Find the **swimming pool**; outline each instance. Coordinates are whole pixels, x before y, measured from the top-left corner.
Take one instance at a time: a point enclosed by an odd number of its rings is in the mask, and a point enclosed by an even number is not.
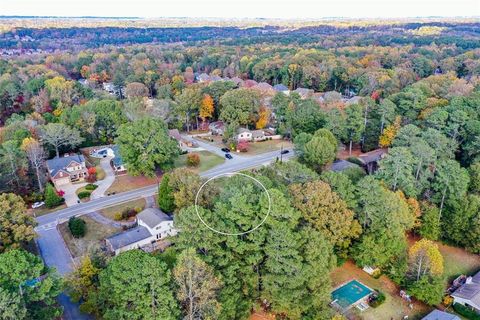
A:
[[[336,289],[331,293],[333,302],[337,304],[341,307],[345,309],[371,294],[373,291],[358,281],[357,280],[353,280],[349,282]]]

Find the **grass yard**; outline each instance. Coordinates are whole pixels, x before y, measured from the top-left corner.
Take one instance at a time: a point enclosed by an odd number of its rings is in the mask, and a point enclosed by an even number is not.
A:
[[[190,168],[195,172],[201,172],[206,171],[214,167],[223,163],[225,159],[215,154],[208,151],[201,151],[197,152],[193,152],[199,154],[200,158],[200,163],[199,167],[195,168]],[[175,168],[181,167],[185,167],[188,165],[186,164],[187,158],[187,154],[183,154],[176,159],[174,163]]]
[[[462,274],[468,275],[472,275],[480,270],[480,255],[470,253],[462,248],[447,245],[437,241],[437,244],[442,255],[444,259],[444,275],[446,279],[450,282],[454,280],[458,276]],[[411,236],[407,239],[409,240],[409,245],[413,245],[414,242],[419,239]]]
[[[356,279],[370,288],[379,290],[385,294],[386,298],[385,302],[377,308],[370,307],[362,313],[355,308],[351,309],[353,313],[357,314],[360,318],[365,320],[390,319],[401,319],[407,314],[410,320],[420,318],[426,314],[432,309],[424,304],[419,302],[414,302],[413,310],[409,309],[407,302],[402,299],[399,295],[399,288],[389,278],[383,275],[377,280],[359,268],[351,261],[348,261],[342,266],[337,268],[332,272],[331,276],[333,288],[351,280]]]
[[[97,180],[103,180],[105,178],[106,174],[103,168],[99,165],[98,165],[94,168],[96,168],[96,174]]]
[[[67,245],[73,257],[79,257],[88,252],[89,250],[102,245],[103,239],[122,230],[113,227],[104,225],[99,223],[92,219],[87,216],[80,217],[86,222],[87,230],[86,235],[82,238],[77,239],[73,238],[68,228],[68,222],[63,223],[59,225],[59,229],[61,234]]]
[[[37,217],[50,213],[63,209],[67,208],[67,204],[63,204],[54,208],[47,208],[45,205],[39,208],[35,209],[29,209],[29,212],[35,217]]]
[[[279,150],[283,147],[284,151],[286,149],[292,151],[293,147],[293,143],[289,141],[283,140],[266,140],[268,141],[251,142],[249,143],[248,152],[244,153],[241,154],[244,155],[256,155],[260,154],[274,151]]]
[[[116,213],[121,212],[125,209],[128,208],[134,208],[141,207],[142,209],[145,208],[146,203],[145,199],[141,198],[142,199],[138,199],[127,202],[117,205],[105,208],[99,211],[102,215],[114,221],[114,217]]]
[[[129,191],[135,189],[157,184],[157,178],[150,178],[142,176],[131,176],[128,174],[124,174],[126,175],[121,175],[116,177],[112,185],[107,189],[106,194],[111,193],[119,193]],[[157,177],[160,179],[160,176]]]

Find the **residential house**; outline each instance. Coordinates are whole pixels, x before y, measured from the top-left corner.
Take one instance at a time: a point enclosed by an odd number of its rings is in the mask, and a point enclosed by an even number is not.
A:
[[[338,172],[344,171],[344,170],[352,168],[360,168],[358,165],[351,162],[344,160],[340,159],[333,162],[330,168],[331,171]]]
[[[182,137],[178,129],[170,129],[168,133],[170,137],[178,141],[179,146],[182,150],[186,150],[188,148],[193,148],[198,147],[198,145],[195,141]]]
[[[225,130],[225,125],[223,121],[217,121],[215,122],[211,122],[209,125],[209,129],[213,135],[223,135]]]
[[[459,317],[453,314],[438,310],[439,309],[435,309],[426,316],[421,319],[424,320],[461,320]]]
[[[378,169],[378,165],[379,161],[385,157],[387,153],[387,149],[378,149],[362,154],[358,157],[359,159],[362,163],[368,174],[372,174],[373,173]]]
[[[290,92],[288,87],[283,84],[276,84],[278,85],[274,85],[273,88],[275,90],[278,92],[283,92],[283,93],[288,95],[289,93]]]
[[[56,187],[78,181],[83,181],[88,174],[85,162],[84,156],[76,154],[51,159],[46,161],[48,172],[49,177]]]
[[[103,85],[102,86],[103,90],[104,90],[111,94],[115,94],[115,85],[111,82],[105,82],[101,84]]]
[[[475,310],[476,312],[480,313],[480,272],[479,272],[473,276],[467,277],[464,284],[463,284],[450,295],[454,298],[454,303],[458,303],[471,308]]]
[[[237,141],[239,141],[243,140],[256,142],[258,141],[262,141],[266,140],[267,137],[265,131],[261,130],[250,130],[245,128],[241,128],[239,129],[236,137]]]
[[[108,248],[116,255],[122,252],[134,249],[141,249],[167,237],[176,235],[177,231],[174,227],[173,222],[173,218],[156,208],[148,208],[140,212],[136,217],[137,226],[129,230],[109,237],[105,239]]]
[[[243,128],[239,128],[237,132],[237,138],[236,136],[237,141],[239,141],[243,140],[250,141],[252,140],[252,133],[249,129]]]
[[[204,73],[201,74],[197,76],[197,81],[201,83],[208,82],[210,81],[210,76],[208,74]]]
[[[306,99],[312,96],[314,92],[314,90],[306,88],[297,88],[297,89],[292,92],[294,92],[299,94],[301,98],[302,99]]]
[[[126,172],[126,168],[123,162],[123,160],[119,152],[119,147],[116,145],[112,145],[114,146],[109,146],[98,149],[94,149],[90,154],[92,157],[99,158],[111,158],[110,163],[112,167],[116,173],[124,173]]]

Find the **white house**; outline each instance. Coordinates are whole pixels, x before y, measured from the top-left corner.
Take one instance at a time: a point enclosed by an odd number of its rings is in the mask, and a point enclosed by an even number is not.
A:
[[[137,226],[129,230],[112,236],[105,239],[107,245],[111,251],[118,255],[119,253],[134,249],[138,249],[147,246],[167,237],[176,235],[177,231],[173,225],[173,218],[164,213],[160,210],[155,208],[147,208],[138,214],[136,217]]]
[[[458,303],[473,309],[478,313],[480,313],[480,272],[471,277],[467,277],[465,283],[456,290],[450,295],[454,298],[454,303]]]
[[[237,137],[235,138],[239,141],[242,140],[251,141],[252,139],[252,132],[249,130],[245,128],[241,128],[239,129],[238,130]]]
[[[102,148],[93,150],[90,154],[92,157],[99,158],[111,158],[110,162],[115,172],[120,173],[126,172],[126,168],[120,155],[118,146],[117,145],[113,145],[113,146],[104,147]]]

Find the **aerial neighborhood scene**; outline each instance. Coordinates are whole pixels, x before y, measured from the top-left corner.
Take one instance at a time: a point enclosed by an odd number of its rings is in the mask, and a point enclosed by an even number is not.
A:
[[[480,320],[480,1],[328,0],[273,1],[195,0],[122,0],[0,0],[0,320],[106,319],[113,320]]]

